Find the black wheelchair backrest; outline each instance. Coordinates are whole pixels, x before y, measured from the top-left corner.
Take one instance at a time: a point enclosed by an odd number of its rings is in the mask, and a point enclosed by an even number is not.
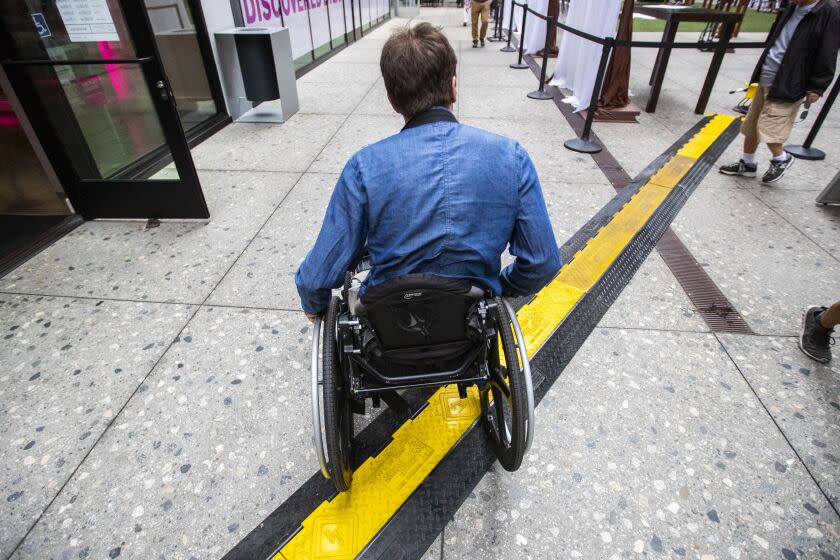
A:
[[[387,281],[368,289],[361,299],[360,315],[366,318],[375,332],[384,351],[403,348],[429,346],[465,341],[469,338],[468,329],[470,310],[485,296],[484,291],[473,286],[469,281],[424,274],[411,274]]]

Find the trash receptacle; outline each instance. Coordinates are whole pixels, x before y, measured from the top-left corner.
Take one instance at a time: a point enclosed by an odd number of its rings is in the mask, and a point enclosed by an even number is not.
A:
[[[229,100],[231,115],[236,122],[284,122],[298,111],[299,106],[289,32],[287,28],[236,28],[215,33],[220,58],[221,76],[226,95]],[[275,107],[258,107],[261,103],[280,99],[280,111]]]

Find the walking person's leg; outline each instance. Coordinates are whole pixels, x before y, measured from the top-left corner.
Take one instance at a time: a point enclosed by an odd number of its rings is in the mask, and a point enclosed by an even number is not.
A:
[[[765,184],[771,184],[779,181],[796,160],[784,151],[784,145],[787,141],[792,131],[799,110],[804,100],[793,102],[784,102],[772,100],[766,100],[762,111],[757,122],[758,136],[759,141],[764,142],[773,155],[768,169],[762,177],[761,181]]]
[[[478,22],[480,14],[480,9],[481,3],[473,0],[471,4],[471,30],[472,34],[473,48],[477,48],[478,44]]]
[[[480,35],[481,47],[485,46],[485,39],[489,23],[490,9],[491,0],[486,0],[480,3],[481,7],[481,28]]]
[[[811,306],[804,312],[802,330],[799,341],[799,347],[807,356],[821,363],[827,363],[832,359],[830,346],[832,342],[831,336],[836,326],[840,324],[840,300],[829,307]]]
[[[766,93],[763,87],[759,86],[754,96],[748,112],[741,126],[741,132],[744,136],[743,151],[741,158],[737,162],[724,165],[719,168],[720,173],[748,177],[755,177],[757,172],[757,167],[755,154],[759,144],[757,123],[760,115],[763,109]]]

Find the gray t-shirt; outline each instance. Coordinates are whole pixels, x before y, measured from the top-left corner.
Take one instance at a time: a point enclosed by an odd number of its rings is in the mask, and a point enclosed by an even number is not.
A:
[[[797,27],[805,15],[811,11],[817,4],[817,2],[808,5],[795,7],[794,12],[781,31],[778,37],[766,56],[760,75],[760,85],[767,88],[771,87],[786,51],[790,43],[792,37]]]

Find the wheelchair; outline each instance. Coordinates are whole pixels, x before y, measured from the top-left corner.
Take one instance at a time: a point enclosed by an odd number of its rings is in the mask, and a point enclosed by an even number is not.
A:
[[[359,280],[348,270],[340,295],[333,296],[324,315],[316,319],[313,328],[311,367],[311,398],[314,448],[324,477],[331,480],[339,493],[351,487],[354,443],[354,414],[365,414],[367,399],[377,408],[383,401],[394,410],[406,404],[401,395],[405,391],[456,384],[461,399],[467,398],[467,388],[476,385],[479,391],[482,421],[490,439],[491,446],[502,467],[511,472],[518,469],[533,440],[534,420],[534,392],[525,342],[515,313],[507,301],[466,281],[423,274],[409,274],[371,287],[359,298]]]

